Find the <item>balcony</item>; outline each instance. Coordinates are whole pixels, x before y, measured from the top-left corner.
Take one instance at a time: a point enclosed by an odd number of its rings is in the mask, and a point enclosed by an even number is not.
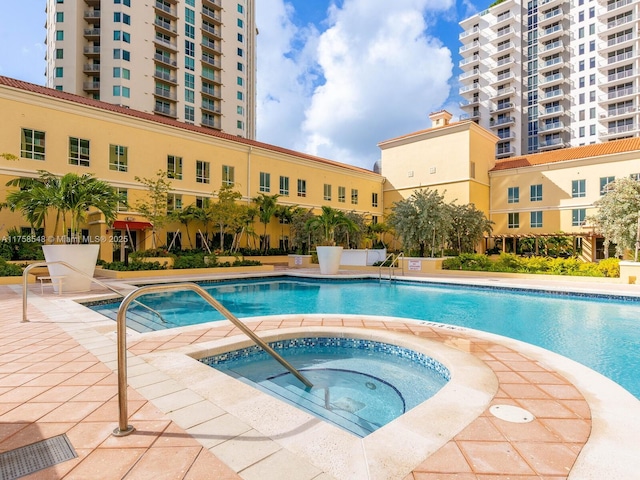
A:
[[[538,28],[544,28],[553,23],[558,22],[566,18],[566,15],[560,7],[555,8],[538,14]]]
[[[637,106],[632,105],[628,105],[628,106],[608,108],[606,112],[600,115],[600,122],[607,123],[616,119],[627,116],[635,114],[639,110]]]
[[[172,67],[177,67],[177,61],[172,59],[170,56],[162,55],[158,53],[154,54],[154,60],[155,60],[160,63],[171,66]]]
[[[93,92],[100,91],[100,82],[84,82],[83,85],[83,90],[89,92]]]
[[[201,29],[204,31],[220,40],[222,39],[221,35],[220,30],[211,25],[207,23],[203,22]]]
[[[174,8],[161,2],[157,1],[155,3],[155,7],[156,9],[161,11],[164,15],[168,15],[174,19],[178,18],[177,10]]]
[[[553,138],[544,140],[539,143],[539,151],[548,150],[567,147],[568,145],[563,138]]]
[[[175,52],[177,52],[177,43],[171,42],[171,41],[161,37],[156,36],[153,41],[162,46],[170,49],[174,51]]]
[[[510,13],[505,13],[507,14],[498,15],[496,19],[493,23],[490,24],[490,27],[495,30],[499,29],[507,24],[511,21],[515,20],[515,16],[514,15]]]
[[[490,111],[491,114],[497,114],[506,112],[515,108],[514,104],[510,102],[502,102],[494,108],[493,107]]]
[[[203,69],[201,73],[202,78],[206,81],[207,81],[222,85],[222,81],[220,76],[218,75],[212,74]]]
[[[510,27],[508,27],[508,28],[500,30],[495,36],[491,37],[490,41],[505,40],[509,38],[510,37],[515,38],[516,36],[516,32],[514,28]]]
[[[566,32],[561,24],[557,24],[559,25],[554,25],[545,29],[543,28],[539,28],[538,35],[539,40],[546,38],[550,38],[553,36],[563,35],[567,33]]]
[[[540,122],[538,130],[538,134],[541,135],[566,130],[566,126],[562,122],[556,121],[557,122],[544,123]]]
[[[617,89],[609,92],[605,95],[599,96],[599,101],[602,103],[609,102],[613,100],[621,100],[635,95],[638,92],[632,87],[625,87],[627,88]]]
[[[480,48],[480,42],[476,40],[469,44],[461,46],[459,49],[459,53],[462,54],[471,50]]]
[[[208,8],[221,9],[222,9],[221,0],[203,0],[203,5],[208,6],[210,7]]]
[[[86,64],[84,65],[83,66],[83,72],[86,73],[95,73],[100,72],[100,64]]]
[[[516,136],[515,137],[515,132],[511,131],[510,131],[506,133],[502,132],[498,132],[497,135],[499,138],[499,142],[515,140]]]
[[[87,46],[83,48],[83,52],[85,56],[90,57],[99,57],[101,52],[101,47],[99,46]]]
[[[201,61],[206,64],[212,66],[216,68],[221,69],[221,62],[213,57],[209,56],[210,55],[203,54],[201,58]]]
[[[495,93],[490,96],[491,101],[492,100],[498,100],[496,99],[507,97],[515,93],[515,88],[511,87],[507,87],[507,88],[496,89]]]
[[[540,79],[539,85],[540,87],[547,88],[554,85],[558,85],[566,81],[565,76],[561,73],[556,73],[556,74],[545,76]]]
[[[544,102],[554,100],[559,100],[565,97],[566,93],[561,89],[555,89],[547,91],[542,91],[542,88],[539,93],[539,101]]]
[[[459,63],[460,68],[467,66],[471,66],[477,64],[479,64],[480,59],[480,55],[475,55],[473,56],[468,58],[462,59]]]
[[[540,0],[538,4],[538,9],[540,10],[544,8],[548,8],[561,5],[565,2],[562,0]]]
[[[203,36],[201,46],[202,44],[202,47],[211,51],[218,54],[221,54],[221,50],[219,46],[212,40],[207,37]]]
[[[459,92],[460,95],[476,91],[480,90],[479,89],[479,85],[476,83],[473,84],[460,87]]]
[[[154,109],[154,113],[174,118],[177,118],[177,114],[176,109],[171,108],[163,105],[155,105]]]
[[[540,119],[552,116],[563,116],[566,112],[564,107],[560,105],[550,107],[544,108],[539,108],[538,119]]]
[[[217,12],[206,7],[203,7],[202,12],[203,17],[207,18],[207,20],[212,21],[217,24],[221,26],[221,20],[220,16]]]
[[[459,80],[465,80],[478,77],[480,73],[478,69],[474,69],[474,70],[467,72],[462,73],[459,77]]]
[[[510,56],[507,58],[503,58],[498,60],[490,66],[490,70],[493,71],[499,69],[503,69],[508,67],[514,63],[515,63],[515,58],[514,58]]]
[[[514,156],[516,152],[515,147],[508,145],[510,146],[497,146],[496,149],[496,158],[505,158],[509,157]]]
[[[491,54],[492,58],[493,57],[497,55],[504,55],[511,52],[515,50],[515,46],[514,42],[510,41],[508,41],[497,46],[497,47]]]
[[[603,45],[600,51],[601,55],[605,56],[607,52],[619,50],[632,45],[636,38],[632,31],[627,33],[617,35],[612,38],[606,38],[606,45]],[[609,36],[607,31],[607,35],[600,35],[604,37]]]
[[[601,34],[613,34],[626,29],[632,27],[635,20],[634,15],[625,15],[625,16],[608,22],[600,27],[599,26],[598,33]]]
[[[216,99],[221,99],[222,97],[221,90],[205,86],[203,86],[201,90],[201,93]]]
[[[84,20],[91,24],[99,23],[100,21],[101,15],[101,11],[99,10],[88,10],[84,11]]]
[[[548,43],[541,45],[540,52],[541,55],[550,55],[564,51],[564,45],[562,41],[558,40],[555,40]]]
[[[479,26],[478,28],[477,26],[463,32],[459,35],[459,39],[462,43],[465,38],[467,38],[472,35],[480,33],[479,32]]]
[[[155,19],[154,24],[157,27],[163,30],[172,34],[176,34],[177,33],[177,29],[170,23],[172,22],[167,22],[160,19]]]
[[[203,116],[201,123],[201,125],[207,127],[216,129],[220,130],[221,128],[221,122],[220,120],[216,118],[212,118]]]
[[[157,70],[154,73],[154,77],[161,80],[174,84],[177,84],[177,76],[173,75],[170,73]]]
[[[480,102],[478,97],[474,97],[470,99],[464,99],[459,102],[459,106],[464,109],[465,108],[469,108],[474,106],[478,106]]]
[[[473,112],[468,114],[462,114],[458,117],[460,121],[469,120],[475,121],[479,120],[480,116],[480,114],[477,110]]]
[[[627,124],[614,127],[610,127],[606,130],[600,133],[600,136],[607,137],[610,141],[616,137],[627,137],[636,135],[638,132],[638,126],[633,124]]]
[[[496,74],[495,80],[491,83],[501,83],[515,78],[515,76],[513,72],[504,72],[506,73],[501,73],[497,75]]]
[[[204,110],[211,113],[220,114],[221,112],[219,106],[217,106],[214,102],[204,101],[203,100],[201,107]]]
[[[176,101],[177,97],[176,93],[171,91],[171,90],[156,87],[154,91],[154,95],[161,98]]]
[[[88,29],[84,29],[84,36],[87,40],[92,41],[99,41],[101,29],[99,28],[86,28]]]
[[[566,61],[561,57],[556,57],[543,61],[539,62],[538,73],[541,74],[546,71],[563,67]]]
[[[490,120],[490,127],[492,128],[496,128],[504,126],[511,125],[515,124],[515,118],[513,117],[504,117],[494,120]]]
[[[604,6],[606,6],[606,10],[602,12],[599,16],[602,20],[606,20],[613,15],[621,13],[628,9],[627,7],[632,4],[635,0],[619,0],[613,3],[609,4],[607,0],[600,0],[599,3]]]
[[[633,69],[627,69],[611,74],[607,75],[607,83],[611,84],[623,81],[627,79],[636,75]],[[607,86],[609,85],[604,85]]]

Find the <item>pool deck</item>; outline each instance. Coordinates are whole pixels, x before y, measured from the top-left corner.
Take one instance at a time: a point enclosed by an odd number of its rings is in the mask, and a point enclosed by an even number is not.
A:
[[[334,479],[495,480],[570,480],[637,479],[640,468],[640,401],[613,382],[575,362],[545,350],[507,338],[463,328],[393,318],[346,315],[295,315],[248,318],[245,323],[260,335],[325,331],[389,338],[435,352],[454,363],[453,377],[460,381],[432,399],[428,409],[413,411],[361,440],[268,397],[193,360],[190,355],[243,341],[238,329],[227,321],[144,334],[128,331],[128,421],[137,429],[130,436],[116,437],[110,434],[118,425],[115,323],[73,301],[80,295],[41,293],[38,285],[29,286],[29,322],[22,323],[22,286],[0,286],[0,454],[65,433],[78,456],[20,478],[36,480],[59,479],[171,479],[323,480]],[[433,275],[419,278],[448,282],[602,294],[640,296],[640,285],[537,279],[503,279]],[[489,411],[495,405],[519,406],[536,418],[527,424],[501,420]],[[8,465],[2,464],[2,475],[17,478]],[[108,293],[98,287],[90,293],[91,298]],[[130,288],[123,282],[112,281],[115,288]],[[344,270],[340,275],[363,274]],[[318,272],[295,270],[298,275]]]

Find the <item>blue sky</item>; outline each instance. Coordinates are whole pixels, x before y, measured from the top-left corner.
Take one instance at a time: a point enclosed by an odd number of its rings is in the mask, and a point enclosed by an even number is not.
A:
[[[487,6],[489,1],[461,0],[257,0],[258,48],[258,140],[370,169],[379,157],[377,142],[429,127],[428,113],[444,108],[458,116],[457,74],[459,21]],[[44,85],[45,0],[11,0],[3,3],[3,13],[0,17],[0,75]]]

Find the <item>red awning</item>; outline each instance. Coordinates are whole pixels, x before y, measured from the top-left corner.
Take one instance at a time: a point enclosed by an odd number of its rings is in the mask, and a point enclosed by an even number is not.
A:
[[[147,222],[131,221],[114,221],[113,225],[113,229],[119,229],[126,230],[127,226],[129,230],[142,230],[149,229],[153,227],[151,223]]]

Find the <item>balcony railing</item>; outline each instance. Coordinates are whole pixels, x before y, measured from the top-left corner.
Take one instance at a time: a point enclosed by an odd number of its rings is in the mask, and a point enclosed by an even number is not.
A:
[[[564,125],[560,122],[554,122],[550,123],[544,123],[540,125],[539,124],[538,132],[544,132],[557,129],[564,128]]]
[[[176,118],[177,116],[176,110],[166,106],[156,105],[154,108],[154,112],[159,114]]]
[[[479,32],[479,27],[476,26],[471,29],[464,31],[461,35],[460,33],[459,39],[461,40],[471,35],[475,34]]]
[[[633,87],[625,87],[627,88],[618,89],[608,92],[607,94],[600,97],[600,100],[603,101],[611,100],[626,96],[633,95],[635,92]]]
[[[634,19],[633,15],[627,15],[625,16],[608,22],[606,27],[607,29],[611,29],[617,27],[621,25],[624,25],[633,21]]]
[[[609,12],[611,11],[631,4],[635,0],[619,0],[615,2],[610,4],[607,4],[607,11]]]
[[[515,123],[515,118],[513,117],[505,117],[494,120],[490,120],[490,126],[493,127],[501,125],[510,124]]]
[[[100,64],[85,64],[83,67],[83,71],[86,72],[100,72]]]
[[[631,132],[635,131],[638,128],[633,124],[625,124],[627,125],[622,125],[614,127],[609,127],[606,132],[607,135],[614,135]]]
[[[479,55],[474,55],[474,56],[464,59],[460,61],[459,66],[462,67],[475,62],[478,62],[480,59]]]
[[[467,45],[460,46],[459,53],[462,53],[475,48],[479,48],[480,44],[478,41],[473,41],[473,42]]]
[[[176,93],[169,90],[164,89],[155,87],[155,95],[159,96],[163,98],[170,99],[176,101],[177,97]]]
[[[496,148],[496,156],[502,156],[515,154],[515,147],[510,146],[506,146],[500,147],[500,146]]]
[[[628,105],[630,106],[626,106],[614,108],[609,108],[606,114],[601,114],[601,119],[606,119],[607,117],[611,117],[635,113],[638,108],[632,105]]]
[[[177,10],[170,7],[170,6],[166,5],[161,2],[156,1],[155,3],[155,7],[170,15],[174,17],[177,17]]]
[[[177,32],[176,28],[172,26],[170,22],[166,22],[159,19],[156,19],[154,22],[155,25],[165,30],[169,31],[173,33],[177,33]]]
[[[459,93],[462,94],[466,93],[479,89],[479,85],[477,84],[471,84],[473,85],[469,85],[461,87],[460,86]]]
[[[626,34],[617,36],[613,38],[609,39],[608,38],[607,45],[609,47],[614,46],[624,42],[630,41],[634,39],[634,37],[633,33],[628,33]]]
[[[169,73],[156,70],[154,73],[155,77],[171,83],[177,83],[177,77],[172,75]]]
[[[550,147],[555,146],[561,146],[565,144],[564,139],[560,138],[551,138],[553,139],[544,140],[539,143],[539,147],[542,148]]]
[[[632,58],[633,58],[633,51],[629,51],[621,54],[609,56],[607,58],[606,63],[601,63],[602,66],[610,65],[619,62],[628,60]]]
[[[155,54],[154,55],[154,59],[165,64],[175,67],[177,66],[177,61],[171,59],[171,57],[163,55],[157,53]]]
[[[609,83],[610,82],[616,81],[618,80],[627,78],[635,75],[633,69],[628,69],[612,74],[608,75],[607,79]]]

